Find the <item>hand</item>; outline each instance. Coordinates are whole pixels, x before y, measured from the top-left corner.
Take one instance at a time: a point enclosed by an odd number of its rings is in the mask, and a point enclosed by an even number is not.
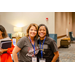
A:
[[[7,51],[7,49],[0,49],[0,55],[2,55],[2,53]]]
[[[2,55],[3,51],[1,49],[0,51],[0,55]]]

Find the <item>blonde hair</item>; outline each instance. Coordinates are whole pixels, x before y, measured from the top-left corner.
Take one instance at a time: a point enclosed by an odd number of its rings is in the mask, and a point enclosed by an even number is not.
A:
[[[29,34],[29,29],[33,26],[36,28],[37,32],[36,36],[34,37],[38,38],[38,25],[34,23],[33,23],[31,24],[30,24],[26,31],[26,35],[28,38]]]

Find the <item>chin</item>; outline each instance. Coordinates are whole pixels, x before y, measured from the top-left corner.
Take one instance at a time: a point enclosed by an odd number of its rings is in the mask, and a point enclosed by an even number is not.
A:
[[[44,38],[46,36],[41,36],[39,37]]]
[[[34,37],[36,36],[32,36],[30,37]]]

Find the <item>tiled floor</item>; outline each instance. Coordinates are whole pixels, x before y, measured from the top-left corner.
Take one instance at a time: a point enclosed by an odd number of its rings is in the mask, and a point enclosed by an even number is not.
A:
[[[75,62],[75,43],[72,43],[70,47],[69,45],[69,48],[59,48],[59,58],[60,62]]]

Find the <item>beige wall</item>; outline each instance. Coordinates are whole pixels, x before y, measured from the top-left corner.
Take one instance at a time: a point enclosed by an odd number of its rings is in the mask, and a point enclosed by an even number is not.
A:
[[[1,11],[0,13],[0,25],[1,23]]]
[[[0,25],[1,23],[1,14],[0,16]]]
[[[56,12],[55,15],[55,33],[59,35],[57,36],[65,35],[66,33],[66,29],[68,29],[68,33],[70,31],[72,31],[72,13],[70,12]]]
[[[72,12],[55,12],[55,34],[56,32],[57,36],[68,35],[69,37],[69,34],[68,34],[71,30],[72,32]],[[57,39],[57,45],[60,46],[60,40],[62,39]],[[69,32],[67,32],[67,31],[68,31]]]
[[[24,24],[23,31],[24,32],[26,32],[26,30],[28,26],[30,23],[34,23],[38,24],[38,25],[42,23],[46,24],[49,30],[49,33],[55,33],[55,28],[54,19],[55,15],[54,17],[54,12],[3,12],[1,16],[1,23],[6,29],[8,33],[14,33],[13,28],[17,23],[20,23]],[[48,18],[48,21],[46,21],[46,18]]]
[[[73,18],[72,22],[73,24],[72,23],[73,29],[73,34],[75,38],[75,12],[73,12],[72,15],[72,20]]]

